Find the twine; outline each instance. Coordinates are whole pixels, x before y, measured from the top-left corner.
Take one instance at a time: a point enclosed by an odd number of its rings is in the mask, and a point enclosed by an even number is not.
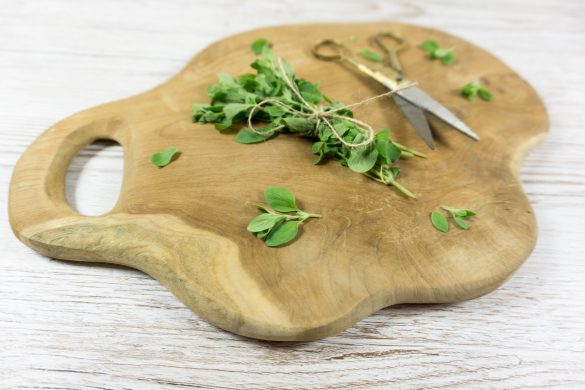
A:
[[[326,111],[326,106],[311,104],[305,100],[293,81],[289,78],[283,66],[282,59],[278,56],[278,68],[280,75],[285,81],[289,87],[297,97],[302,105],[308,112],[301,111],[290,107],[275,99],[268,98],[254,105],[251,110],[248,116],[248,126],[250,130],[258,134],[263,135],[272,134],[278,130],[287,126],[281,125],[271,129],[269,133],[257,130],[252,124],[252,119],[256,111],[263,106],[270,103],[279,106],[290,113],[307,118],[314,118],[316,122],[314,130],[318,130],[322,122],[329,128],[337,139],[346,147],[355,148],[368,145],[374,140],[375,132],[373,128],[366,122],[353,118],[336,114],[336,112],[350,108],[363,105],[383,97],[392,95],[398,91],[416,85],[416,83],[407,83],[395,89],[379,95],[371,97],[356,103]],[[358,143],[346,142],[331,123],[329,119],[342,119],[354,123],[360,130],[366,130],[368,135],[366,139]]]

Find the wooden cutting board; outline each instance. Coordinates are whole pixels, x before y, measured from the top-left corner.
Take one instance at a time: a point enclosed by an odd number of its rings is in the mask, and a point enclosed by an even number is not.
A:
[[[241,335],[268,340],[310,340],[333,335],[383,307],[400,303],[454,302],[474,298],[496,289],[525,261],[536,241],[535,218],[518,179],[518,168],[525,154],[544,139],[549,123],[541,100],[524,80],[492,55],[466,41],[435,30],[396,23],[372,24],[299,25],[251,31],[216,42],[195,57],[180,73],[159,87],[139,95],[83,111],[60,121],[39,137],[20,158],[12,178],[9,203],[10,222],[17,237],[38,252],[56,259],[123,264],[146,272],[171,290],[183,303],[216,326]],[[318,61],[308,53],[313,42],[322,38],[338,38],[354,50],[368,47],[367,37],[384,30],[400,31],[413,45],[400,56],[407,75],[461,118],[483,138],[479,144],[438,122],[433,122],[439,147],[426,158],[402,163],[402,182],[419,197],[413,201],[334,162],[314,167],[310,141],[285,135],[255,146],[235,143],[232,134],[219,134],[211,125],[191,124],[191,104],[209,102],[205,92],[220,70],[236,75],[247,72],[254,57],[248,46],[256,38],[265,37],[272,41],[274,52],[290,61],[300,78],[320,82],[324,93],[347,104],[384,92],[380,85],[339,64]],[[119,201],[109,213],[96,217],[80,216],[65,201],[64,180],[69,163],[80,149],[97,139],[113,139],[124,147],[124,177]],[[263,201],[262,191],[271,184],[286,187],[295,193],[302,209],[324,215],[303,225],[300,237],[291,245],[271,249],[245,230],[248,222],[259,213],[251,204]],[[390,98],[382,99],[356,110],[357,116],[378,128],[390,127],[399,142],[425,151],[425,147]],[[430,223],[429,213],[441,205],[470,208],[478,212],[469,232],[454,228],[447,234],[436,231]],[[416,46],[425,39],[435,39],[444,47],[455,47],[460,61],[450,67],[428,59]],[[493,102],[469,102],[458,94],[463,85],[478,78],[494,92]],[[179,159],[161,170],[150,163],[151,154],[173,145],[182,151]],[[351,34],[361,38],[350,43]]]

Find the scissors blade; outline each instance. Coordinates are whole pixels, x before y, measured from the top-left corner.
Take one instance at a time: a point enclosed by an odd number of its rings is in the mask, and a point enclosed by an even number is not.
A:
[[[406,89],[399,90],[396,94],[411,103],[431,113],[443,121],[462,133],[479,142],[480,137],[450,111],[442,105],[419,88],[419,87],[414,86]]]
[[[425,142],[430,149],[435,149],[433,137],[430,127],[423,110],[419,107],[413,104],[396,94],[392,95],[394,100],[400,108],[406,117],[415,129],[418,134]]]

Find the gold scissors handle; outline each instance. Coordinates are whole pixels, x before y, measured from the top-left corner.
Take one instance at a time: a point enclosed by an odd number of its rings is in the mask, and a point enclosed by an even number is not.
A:
[[[328,61],[341,61],[345,59],[350,57],[349,53],[345,46],[341,43],[335,40],[331,39],[324,39],[319,41],[314,44],[311,50],[312,54],[317,58],[321,60]]]
[[[384,85],[391,90],[396,89],[398,85],[397,81],[386,76],[380,72],[372,69],[366,65],[358,61],[353,57],[342,43],[332,39],[323,39],[314,44],[311,50],[312,54],[318,59],[326,61],[337,61],[349,63],[363,73],[373,78]]]
[[[404,77],[402,67],[398,59],[398,53],[407,48],[407,42],[399,33],[393,32],[383,32],[375,35],[373,38],[374,43],[386,54],[389,60],[391,68],[398,74],[398,79],[400,80]]]

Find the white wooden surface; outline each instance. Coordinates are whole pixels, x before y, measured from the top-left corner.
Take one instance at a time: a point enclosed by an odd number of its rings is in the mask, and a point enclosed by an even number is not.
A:
[[[585,388],[585,78],[585,2],[577,0],[471,2],[460,0],[347,1],[302,0],[140,1],[10,1],[0,1],[0,199],[4,209],[0,223],[0,388],[100,389],[213,387],[218,388],[398,387],[403,388],[535,388],[540,387]],[[293,22],[386,20],[392,19],[435,27],[464,37],[495,53],[533,84],[545,100],[552,121],[549,139],[526,159],[520,174],[539,221],[539,241],[533,254],[507,285],[487,296],[470,302],[433,306],[403,306],[384,309],[337,336],[311,343],[281,344],[252,341],[215,329],[183,306],[158,283],[138,271],[107,266],[89,266],[55,261],[37,255],[14,239],[5,216],[7,188],[14,163],[30,142],[52,123],[79,110],[140,92],[160,83],[178,71],[191,56],[216,39],[254,27]],[[68,194],[80,211],[95,214],[108,208],[116,199],[122,167],[120,149],[101,144],[90,147],[74,161],[68,181]]]

